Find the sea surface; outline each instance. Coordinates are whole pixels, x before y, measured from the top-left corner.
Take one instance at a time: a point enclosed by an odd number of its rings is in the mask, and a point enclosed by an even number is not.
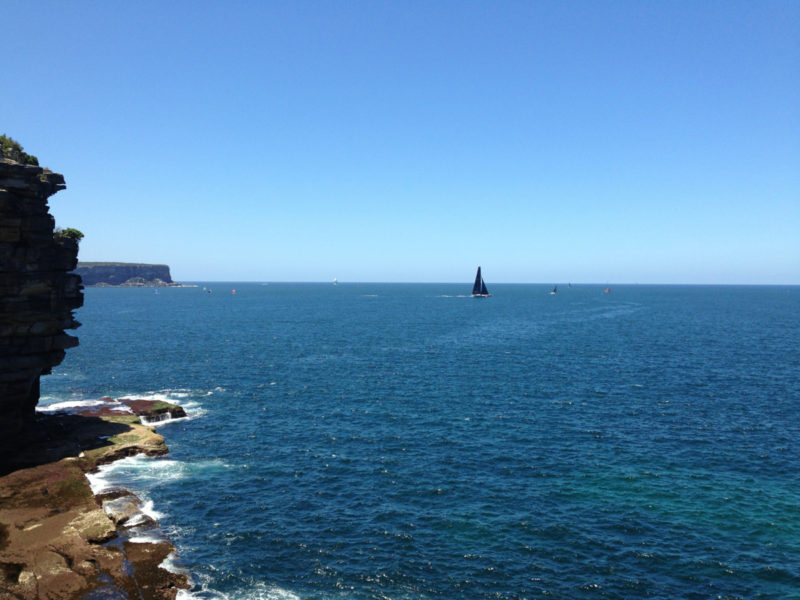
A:
[[[562,285],[554,296],[547,285],[489,285],[493,298],[472,299],[467,284],[205,284],[184,288],[88,288],[78,314],[80,343],[42,384],[42,405],[78,404],[103,397],[164,398],[185,405],[190,417],[159,425],[171,450],[168,457],[125,459],[103,470],[96,479],[126,486],[139,495],[179,551],[173,564],[190,572],[194,586],[182,597],[211,600],[318,599],[781,599],[800,598],[800,287],[636,286]]]

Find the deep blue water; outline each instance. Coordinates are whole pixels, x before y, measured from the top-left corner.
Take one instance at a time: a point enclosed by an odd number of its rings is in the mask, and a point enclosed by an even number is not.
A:
[[[606,295],[600,286],[562,286],[554,297],[544,285],[492,285],[492,299],[463,298],[470,286],[423,284],[215,284],[202,288],[89,288],[78,315],[80,343],[43,383],[43,404],[105,396],[166,397],[189,406],[191,417],[161,427],[171,451],[169,458],[123,460],[106,473],[152,503],[195,583],[192,595],[202,598],[402,599],[645,598],[799,598],[800,590],[800,287],[616,286]]]

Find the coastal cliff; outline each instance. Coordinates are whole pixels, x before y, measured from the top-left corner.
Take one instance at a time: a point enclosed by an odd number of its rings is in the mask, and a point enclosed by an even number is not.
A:
[[[187,575],[163,567],[175,549],[143,510],[141,501],[126,490],[95,491],[85,475],[96,472],[100,465],[138,454],[156,456],[168,453],[163,437],[144,424],[187,416],[179,406],[143,400],[93,402],[91,409],[79,414],[37,412],[41,378],[64,360],[66,349],[76,346],[79,340],[64,331],[80,326],[71,312],[83,305],[82,282],[75,270],[81,233],[75,229],[56,230],[54,218],[49,213],[48,198],[65,187],[63,176],[38,166],[36,158],[24,153],[18,143],[4,135],[0,136],[0,598],[12,600],[64,600],[105,599],[174,600],[180,588],[188,587]],[[140,533],[158,534],[155,540],[137,538]]]
[[[132,286],[143,285],[154,286],[173,285],[168,265],[110,262],[79,262],[75,271],[82,279],[84,284],[88,286],[103,285],[117,285]]]
[[[71,312],[84,304],[80,276],[71,272],[77,264],[78,243],[76,239],[54,230],[55,222],[48,208],[48,198],[66,187],[63,176],[33,164],[24,164],[0,154],[0,441],[13,440],[34,418],[36,405],[39,399],[39,378],[63,361],[66,349],[77,345],[79,340],[64,331],[80,326]]]

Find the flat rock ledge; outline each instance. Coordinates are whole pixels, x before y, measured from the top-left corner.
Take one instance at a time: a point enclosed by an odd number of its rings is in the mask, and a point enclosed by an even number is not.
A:
[[[124,457],[140,454],[155,456],[169,453],[163,438],[153,428],[141,424],[137,411],[153,416],[172,412],[181,417],[180,407],[147,401],[112,401],[120,404],[136,406],[129,412],[106,410],[107,414],[38,414],[35,425],[14,448],[0,448],[0,598],[12,600],[175,600],[179,589],[189,588],[188,575],[163,566],[175,550],[152,519],[142,512],[140,500],[125,490],[111,490],[95,497],[86,476],[102,465]]]

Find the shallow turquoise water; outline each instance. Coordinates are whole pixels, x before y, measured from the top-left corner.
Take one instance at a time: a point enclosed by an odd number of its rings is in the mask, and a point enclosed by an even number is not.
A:
[[[615,286],[609,295],[599,286],[562,287],[554,297],[544,285],[491,285],[492,299],[465,298],[469,286],[392,284],[213,284],[210,294],[199,288],[87,288],[85,307],[78,311],[80,344],[43,384],[43,404],[103,396],[164,397],[186,404],[192,417],[162,426],[172,453],[168,458],[124,460],[103,476],[130,486],[151,503],[196,583],[191,595],[203,598],[642,598],[800,598],[800,496],[798,481],[800,419],[800,287]]]

